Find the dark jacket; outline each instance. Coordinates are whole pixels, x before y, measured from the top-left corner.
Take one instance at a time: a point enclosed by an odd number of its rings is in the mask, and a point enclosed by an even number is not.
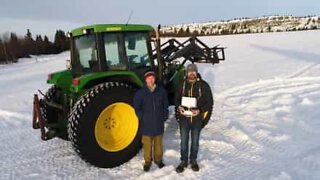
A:
[[[207,82],[206,82],[198,75],[196,82],[192,83],[191,83],[186,79],[182,82],[175,96],[175,106],[177,107],[181,104],[181,100],[183,96],[188,97],[195,97],[197,100],[197,107],[200,111],[200,115],[191,118],[194,119],[199,119],[199,118],[203,119],[207,121],[210,117],[212,112],[213,104],[213,99],[211,89]],[[182,115],[181,116],[179,112],[177,117],[178,119],[185,118],[190,119],[191,117],[187,117]],[[206,112],[206,117],[205,115]]]
[[[142,133],[143,135],[154,136],[160,135],[164,133],[164,122],[168,117],[168,101],[167,94],[165,90],[162,86],[158,85],[157,85],[154,91],[152,92],[145,86],[138,90],[135,95],[134,100],[134,104],[135,112],[141,123]]]

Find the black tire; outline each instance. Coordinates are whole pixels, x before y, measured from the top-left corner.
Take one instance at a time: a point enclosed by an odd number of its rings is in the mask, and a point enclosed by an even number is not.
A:
[[[40,107],[42,118],[46,123],[52,123],[57,122],[58,118],[58,114],[59,112],[54,108],[49,106],[45,103],[42,103]],[[58,103],[59,99],[58,94],[58,89],[56,85],[54,85],[49,88],[44,97],[44,99],[45,101]]]
[[[69,139],[70,139],[75,150],[83,160],[93,165],[104,168],[111,168],[122,164],[128,161],[138,153],[142,146],[140,129],[140,123],[139,123],[137,132],[132,142],[128,146],[121,150],[113,152],[103,149],[98,143],[95,134],[95,125],[100,114],[105,108],[114,103],[123,102],[133,107],[133,99],[136,89],[132,86],[128,84],[119,82],[108,82],[97,85],[90,89],[83,96],[82,95],[74,106],[69,118],[68,129]]]
[[[58,132],[57,137],[58,137],[64,140],[68,140],[67,129],[65,128],[61,129],[55,128],[50,126],[50,124],[57,123],[61,118],[63,115],[61,114],[62,112],[55,108],[47,105],[44,101],[57,103],[55,104],[61,104],[61,89],[60,89],[55,85],[54,85],[49,88],[44,97],[44,100],[41,104],[40,107],[41,115],[49,131],[52,130]]]

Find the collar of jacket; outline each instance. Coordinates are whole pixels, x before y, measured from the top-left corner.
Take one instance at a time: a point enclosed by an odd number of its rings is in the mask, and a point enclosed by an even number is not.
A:
[[[159,85],[157,84],[155,84],[156,86],[154,90],[155,91],[150,91],[146,84],[143,86],[143,87],[145,91],[150,92],[148,93],[153,93],[157,91],[158,91],[158,89]]]

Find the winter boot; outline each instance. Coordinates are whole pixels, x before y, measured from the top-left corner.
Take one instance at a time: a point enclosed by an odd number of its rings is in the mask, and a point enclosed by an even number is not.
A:
[[[150,170],[151,164],[152,163],[148,164],[150,163],[146,164],[144,164],[143,169],[146,173],[147,172]]]
[[[155,163],[160,169],[164,167],[166,165],[162,162],[164,161],[158,161],[160,162],[155,162]]]
[[[181,161],[181,162],[177,168],[176,169],[177,174],[178,173],[182,173],[184,170],[188,165],[188,163],[184,161]]]
[[[199,171],[199,166],[196,160],[192,160],[191,162],[190,160],[191,168],[192,170],[196,172]]]

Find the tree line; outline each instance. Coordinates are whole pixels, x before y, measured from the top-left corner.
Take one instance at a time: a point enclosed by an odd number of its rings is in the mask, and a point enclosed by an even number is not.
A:
[[[228,35],[231,34],[257,33],[272,32],[297,31],[310,30],[320,29],[320,16],[307,16],[303,17],[285,16],[266,16],[264,17],[252,19],[248,18],[236,18],[232,20],[217,22],[208,23],[200,24],[202,23],[197,23],[175,26],[168,26],[164,28],[159,32],[162,37],[178,37],[201,36]]]
[[[53,42],[51,42],[47,36],[42,37],[41,35],[36,35],[34,40],[29,29],[24,37],[19,37],[13,32],[7,34],[0,38],[0,64],[3,64],[15,62],[20,58],[26,57],[30,57],[30,55],[51,54],[56,54],[64,51],[69,49],[69,39],[64,31],[60,30],[56,31]]]

